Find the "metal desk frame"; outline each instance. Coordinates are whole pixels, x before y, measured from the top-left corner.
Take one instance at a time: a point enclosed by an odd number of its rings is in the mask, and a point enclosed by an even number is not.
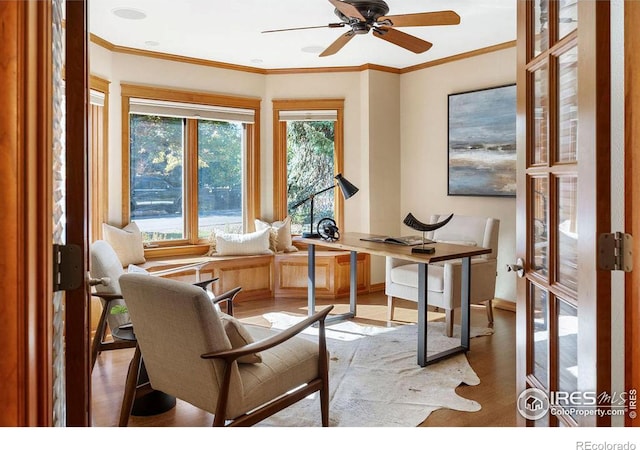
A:
[[[301,239],[308,247],[308,314],[312,315],[315,311],[316,298],[315,291],[315,248],[316,244],[350,251],[350,309],[348,313],[327,316],[326,323],[330,323],[356,317],[357,308],[357,255],[358,251],[385,256],[390,256],[403,259],[409,259],[418,263],[418,327],[417,364],[423,367],[457,354],[467,352],[470,348],[470,312],[471,256],[490,252],[490,250],[473,247],[454,246],[460,249],[456,255],[440,257],[438,261],[461,258],[462,262],[461,291],[461,338],[459,346],[428,356],[427,351],[428,334],[427,325],[427,286],[428,266],[431,260],[429,256],[421,258],[413,255],[410,259],[406,253],[406,246],[404,252],[394,252],[394,244],[376,244],[382,246],[377,250],[364,245],[360,249],[352,244],[346,246],[339,243],[329,243],[325,241],[308,239]],[[436,249],[437,254],[439,244],[432,244]]]

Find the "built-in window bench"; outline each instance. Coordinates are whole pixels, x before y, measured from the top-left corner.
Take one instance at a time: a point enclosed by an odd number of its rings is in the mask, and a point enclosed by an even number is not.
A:
[[[236,298],[239,301],[270,298],[302,298],[307,297],[308,255],[305,249],[296,252],[271,255],[213,256],[182,256],[155,258],[147,258],[147,263],[139,265],[150,271],[162,270],[199,262],[204,264],[199,270],[200,279],[219,278],[212,286],[214,293],[219,294],[241,285],[242,290]],[[334,299],[349,296],[349,272],[350,251],[332,251],[318,249],[316,253],[316,297],[320,299]],[[370,273],[369,254],[358,254],[358,293],[368,293],[370,289]],[[170,277],[187,281],[194,281],[197,275],[195,270],[169,275]]]

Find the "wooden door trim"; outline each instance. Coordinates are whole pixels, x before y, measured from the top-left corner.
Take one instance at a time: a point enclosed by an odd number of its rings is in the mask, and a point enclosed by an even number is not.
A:
[[[66,173],[73,175],[66,178],[66,204],[75,206],[67,208],[66,237],[67,244],[77,244],[82,249],[83,273],[89,269],[88,252],[88,222],[86,218],[88,209],[87,186],[88,168],[88,104],[89,82],[88,59],[88,17],[86,0],[65,1],[66,15],[66,61],[65,66],[66,94]],[[66,325],[65,329],[66,393],[67,426],[87,426],[91,424],[90,407],[90,321],[89,294],[84,284],[80,288],[65,292]]]
[[[52,426],[53,375],[52,368],[52,286],[51,163],[52,124],[51,84],[51,3],[47,2],[0,1],[0,16],[1,28],[0,51],[3,55],[3,63],[0,67],[0,104],[3,112],[0,116],[0,146],[3,150],[3,163],[0,167],[0,183],[3,194],[3,213],[0,217],[0,231],[5,238],[0,274],[3,296],[0,309],[3,325],[3,349],[0,361],[0,426]]]
[[[638,168],[640,163],[640,36],[637,32],[637,24],[640,19],[640,2],[626,0],[624,4],[624,12],[625,30],[624,34],[625,50],[625,168],[625,229],[635,237],[633,252],[634,271],[625,274],[625,389],[628,393],[632,389],[639,390],[640,384],[640,304],[638,300],[640,295],[640,210],[636,207],[640,201],[640,181],[638,177]],[[625,419],[625,426],[640,426],[640,419],[636,418],[632,419],[627,415]]]

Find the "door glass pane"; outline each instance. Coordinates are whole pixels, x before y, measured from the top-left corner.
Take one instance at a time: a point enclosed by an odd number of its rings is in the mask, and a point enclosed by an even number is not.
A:
[[[534,178],[532,181],[532,220],[531,224],[532,228],[530,234],[532,238],[532,248],[533,248],[531,265],[532,269],[545,277],[548,273],[548,238],[549,240],[548,231],[548,180],[545,178]]]
[[[558,209],[557,213],[558,221],[557,245],[558,249],[557,264],[557,281],[561,284],[577,292],[577,274],[578,270],[577,259],[578,237],[577,208],[577,177],[562,177],[557,180]]]
[[[304,232],[315,232],[318,221],[326,217],[335,218],[334,205],[334,193],[332,189],[314,197],[313,222],[313,227],[310,226],[311,216],[311,207],[310,200],[293,208],[298,203],[316,192],[335,184],[334,179],[334,134],[335,122],[331,121],[287,121],[287,200],[292,221],[291,228],[293,234],[300,234]]]
[[[130,124],[130,205],[131,219],[136,221],[143,234],[145,241],[162,241],[184,239],[183,198],[183,167],[184,119],[176,118],[131,114]]]
[[[548,0],[536,0],[533,2],[534,8],[533,21],[535,22],[532,24],[534,40],[533,41],[533,53],[535,57],[549,48],[549,37],[548,14]]]
[[[548,159],[549,108],[548,85],[548,69],[546,65],[534,72],[533,77],[534,86],[533,119],[533,164],[547,163]]]
[[[530,293],[532,306],[530,327],[533,332],[532,358],[533,364],[533,374],[539,382],[548,388],[548,366],[549,344],[549,312],[548,293],[544,290],[532,284]]]
[[[242,203],[243,199],[242,185],[243,173],[243,157],[244,127],[242,123],[220,121],[198,120],[198,238],[207,239],[213,229],[223,230],[230,233],[243,233]]]
[[[559,38],[561,39],[572,31],[577,28],[578,12],[577,5],[579,0],[559,0],[559,22],[558,26],[559,34]]]
[[[558,341],[559,391],[570,393],[577,392],[578,388],[577,383],[578,372],[577,353],[578,320],[577,313],[577,309],[564,301],[559,300],[558,321]]]
[[[559,81],[558,92],[559,98],[558,109],[558,118],[559,122],[558,127],[558,161],[577,161],[577,124],[578,112],[577,57],[577,48],[575,47],[558,57],[558,64]]]

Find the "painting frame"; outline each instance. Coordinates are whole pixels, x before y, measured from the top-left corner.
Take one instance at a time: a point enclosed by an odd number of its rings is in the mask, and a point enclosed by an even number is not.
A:
[[[516,196],[516,83],[450,94],[448,96],[448,158],[447,179],[449,196],[504,197],[511,198]]]

